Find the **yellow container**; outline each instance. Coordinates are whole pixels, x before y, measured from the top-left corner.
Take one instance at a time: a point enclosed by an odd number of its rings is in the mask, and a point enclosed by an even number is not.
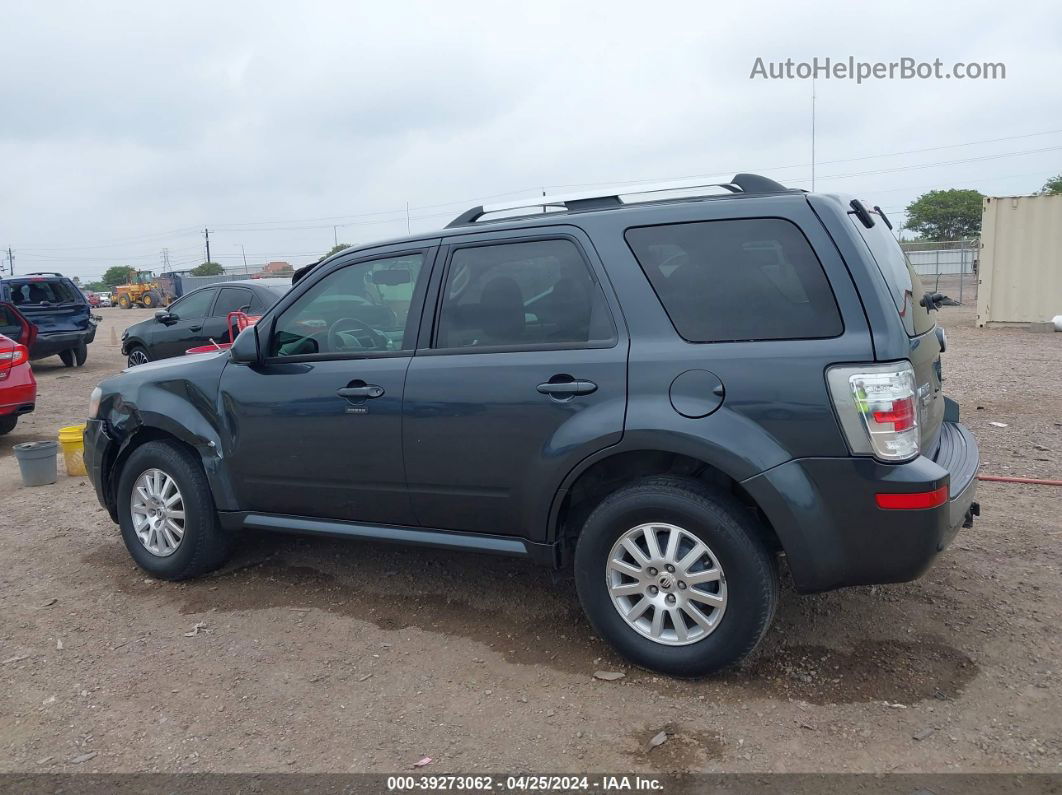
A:
[[[59,430],[58,439],[61,447],[68,476],[87,476],[83,457],[84,453],[83,434],[86,426],[83,424],[64,427]]]

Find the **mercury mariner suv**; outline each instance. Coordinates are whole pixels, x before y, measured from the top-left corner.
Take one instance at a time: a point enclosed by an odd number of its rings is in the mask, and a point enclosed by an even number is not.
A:
[[[180,581],[222,565],[237,535],[288,531],[525,557],[552,567],[573,567],[579,597],[593,628],[633,663],[677,676],[710,674],[750,653],[769,629],[778,599],[778,561],[783,554],[798,591],[916,579],[974,514],[978,448],[940,384],[945,335],[935,321],[936,296],[924,292],[880,209],[852,197],[791,190],[758,175],[741,174],[722,186],[664,185],[630,194],[548,197],[468,210],[441,231],[343,251],[298,274],[298,284],[226,350],[137,366],[104,381],[93,393],[85,438],[91,480],[137,565],[156,577]]]

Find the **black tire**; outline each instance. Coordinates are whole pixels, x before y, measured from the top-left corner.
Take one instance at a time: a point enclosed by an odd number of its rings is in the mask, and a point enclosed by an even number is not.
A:
[[[83,367],[86,361],[88,354],[88,347],[86,343],[81,343],[79,346],[73,349],[74,362],[76,367]]]
[[[714,673],[741,660],[755,649],[771,624],[777,604],[779,587],[775,557],[763,540],[762,530],[749,510],[728,493],[690,478],[659,476],[647,478],[608,496],[589,516],[578,539],[575,556],[575,578],[580,601],[594,628],[623,656],[638,666],[676,676],[693,677]],[[666,645],[650,639],[629,625],[612,601],[606,579],[610,552],[620,536],[639,525],[659,522],[677,525],[707,545],[724,573],[727,603],[717,626],[702,639],[687,645]]]
[[[189,450],[175,443],[163,441],[153,441],[140,446],[129,457],[123,466],[119,478],[117,496],[119,523],[126,547],[138,566],[156,578],[174,581],[195,577],[216,569],[226,561],[233,544],[233,537],[221,528],[207,479],[200,463]],[[165,557],[153,554],[141,542],[134,529],[130,501],[134,485],[143,473],[153,468],[161,470],[175,480],[184,502],[185,521],[183,538],[173,553]]]
[[[141,301],[145,308],[157,308],[161,303],[161,296],[157,291],[151,290],[143,294]]]
[[[140,345],[131,346],[127,355],[127,367],[133,367],[151,361],[151,357],[146,348]],[[143,361],[137,361],[138,357],[143,355]]]
[[[11,432],[16,426],[19,415],[13,414],[6,415],[0,416],[0,435],[4,435]]]
[[[59,356],[65,367],[73,367],[75,363],[75,354],[73,349],[59,351]]]
[[[132,302],[130,298],[127,294],[120,294],[117,299],[117,305],[122,309],[130,309],[132,306]]]

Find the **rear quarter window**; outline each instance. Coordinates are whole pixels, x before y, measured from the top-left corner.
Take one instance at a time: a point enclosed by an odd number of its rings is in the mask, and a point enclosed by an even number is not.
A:
[[[888,286],[901,319],[909,336],[918,336],[932,330],[935,322],[928,308],[920,304],[925,292],[918,275],[897,241],[878,217],[874,225],[869,229],[853,215],[849,213],[849,218],[862,237]]]
[[[824,271],[809,242],[797,226],[787,220],[766,218],[710,221],[634,228],[626,230],[626,240],[679,334],[689,342],[710,342],[826,338],[840,335],[844,329],[839,309]]]

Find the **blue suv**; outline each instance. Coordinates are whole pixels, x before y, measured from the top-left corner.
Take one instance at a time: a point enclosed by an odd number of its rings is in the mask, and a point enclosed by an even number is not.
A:
[[[94,341],[97,325],[85,296],[71,280],[56,272],[25,274],[0,280],[0,300],[12,303],[37,329],[37,335],[30,349],[30,358],[36,360],[58,354],[67,367],[82,367],[87,359],[88,345]]]

